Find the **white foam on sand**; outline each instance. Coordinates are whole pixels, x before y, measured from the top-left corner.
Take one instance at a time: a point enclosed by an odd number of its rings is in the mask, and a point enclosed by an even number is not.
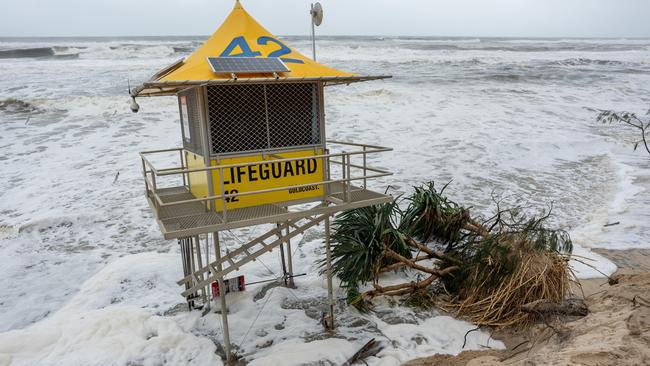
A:
[[[571,267],[578,279],[601,278],[613,274],[618,268],[613,262],[601,255],[592,251],[589,249],[576,244],[574,244],[573,254],[573,258],[570,262]]]
[[[183,330],[179,324],[172,319],[154,315],[145,310],[130,306],[112,306],[107,308],[83,311],[61,310],[54,316],[25,329],[8,332],[0,335],[0,362],[10,365],[123,365],[131,364],[152,365],[168,364],[205,365],[220,365],[222,361],[214,354],[215,346],[209,339],[197,337]]]
[[[215,354],[215,345],[208,339],[195,336],[185,329],[174,318],[157,315],[154,309],[174,298],[170,293],[170,284],[177,273],[177,256],[168,254],[145,253],[127,256],[113,262],[88,280],[70,302],[51,316],[24,329],[11,331],[0,334],[0,364],[9,365],[123,365],[132,364],[151,365],[168,364],[207,365],[220,365],[221,361]]]
[[[331,339],[318,340],[307,343],[304,343],[297,339],[288,340],[270,348],[266,351],[261,353],[259,357],[252,361],[249,365],[254,366],[264,366],[268,365],[283,366],[301,365],[324,360],[328,360],[337,364],[342,364],[357,350],[354,344],[348,341],[342,339],[330,338]]]
[[[0,365],[113,365],[140,364],[145,365],[172,364],[221,365],[214,342],[223,343],[221,315],[213,313],[201,318],[199,311],[189,312],[183,311],[166,316],[164,312],[182,300],[174,281],[181,277],[177,254],[142,253],[125,256],[112,262],[86,281],[66,305],[48,317],[26,328],[0,333]],[[411,319],[412,324],[389,324],[372,314],[359,314],[352,306],[338,310],[337,316],[339,327],[334,338],[322,330],[318,316],[308,316],[309,308],[324,309],[326,283],[311,261],[299,261],[297,271],[309,271],[307,276],[296,278],[299,288],[292,290],[282,287],[271,288],[259,299],[254,298],[263,285],[251,286],[244,292],[228,296],[231,339],[238,353],[256,365],[296,365],[327,360],[336,364],[341,364],[371,338],[375,338],[387,347],[379,354],[367,360],[370,365],[398,365],[407,360],[433,353],[458,354],[462,349],[463,336],[474,325],[432,313],[428,319]],[[274,253],[268,253],[246,269],[251,282],[269,275],[265,264],[277,259]],[[496,348],[504,347],[500,342],[489,340],[489,335],[483,332],[471,332],[465,349],[480,349],[486,345]],[[319,252],[323,242],[316,240],[303,244],[298,252]],[[353,319],[362,323],[361,327],[347,324]],[[404,314],[404,309],[395,308],[395,314]],[[337,299],[345,294],[336,288]]]
[[[574,242],[574,249],[573,253],[575,258],[571,263],[574,270],[579,278],[597,278],[611,275],[617,270],[617,266],[607,258],[592,251],[591,248],[621,249],[621,250],[647,247],[647,242],[643,238],[643,233],[648,213],[646,209],[647,205],[646,188],[634,182],[637,174],[643,174],[643,170],[639,172],[639,163],[643,167],[645,156],[630,155],[629,146],[618,147],[619,158],[616,162],[617,169],[615,178],[616,184],[611,196],[609,204],[594,208],[587,214],[585,222],[571,231],[571,235]]]
[[[395,348],[387,349],[378,355],[383,359],[382,365],[389,365],[388,360],[395,359],[394,365],[398,365],[409,360],[405,355],[420,357],[443,353],[456,354],[463,350],[500,349],[504,348],[503,342],[491,339],[485,332],[468,332],[476,327],[469,323],[460,321],[448,316],[436,316],[425,320],[420,324],[405,324],[385,325],[381,331],[388,337],[394,340]],[[462,347],[466,339],[466,344]]]

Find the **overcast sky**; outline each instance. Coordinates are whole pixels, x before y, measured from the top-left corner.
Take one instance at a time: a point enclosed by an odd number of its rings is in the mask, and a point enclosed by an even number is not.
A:
[[[325,11],[325,20],[318,33],[333,35],[410,35],[433,36],[500,36],[523,37],[650,37],[650,0],[335,0],[321,0]],[[0,15],[0,36],[88,36],[171,35],[209,35],[215,30],[233,6],[235,0],[2,0]],[[310,1],[300,0],[241,0],[244,7],[273,33],[281,35],[307,35],[309,30],[308,12]]]

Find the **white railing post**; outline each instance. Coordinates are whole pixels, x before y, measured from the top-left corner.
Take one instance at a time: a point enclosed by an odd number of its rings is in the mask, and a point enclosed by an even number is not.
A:
[[[145,191],[148,198],[149,196],[149,191],[147,175],[146,165],[143,157],[141,155],[142,169],[145,187]]]
[[[220,169],[219,167],[220,185],[220,194],[221,198],[222,214],[224,222],[224,223],[227,222],[227,208],[226,201],[224,184],[223,167],[221,167]],[[214,205],[214,200],[213,202],[213,207]]]
[[[364,174],[363,183],[363,188],[366,189],[367,189],[367,177],[366,179],[367,173],[367,162],[366,164],[367,158],[367,148],[364,144],[363,149],[363,176]]]
[[[345,198],[346,186],[348,183],[346,180],[346,161],[345,157],[346,151],[343,151],[341,155],[341,169],[343,188],[343,195]]]
[[[152,185],[153,185],[152,189],[152,193],[153,197],[154,205],[158,210],[159,206],[159,205],[156,198],[157,196],[157,188],[156,175],[155,170],[154,172],[152,168],[151,177],[152,175]]]
[[[185,169],[184,157],[183,150],[181,149],[179,149],[180,159],[181,169],[184,171]],[[186,179],[186,173],[184,172],[182,174],[181,172],[182,178],[183,186],[187,186]]]
[[[351,186],[352,182],[351,177],[351,155],[349,154],[345,156],[347,157],[347,163],[346,165],[347,171],[346,175],[348,180],[347,190],[346,197],[347,202],[351,202]]]

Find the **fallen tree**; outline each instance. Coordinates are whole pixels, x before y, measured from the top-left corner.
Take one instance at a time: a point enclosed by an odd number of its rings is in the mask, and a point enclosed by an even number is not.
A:
[[[470,216],[470,210],[448,199],[443,193],[446,187],[438,191],[432,181],[415,189],[413,194],[402,201],[406,207],[403,211],[398,200],[382,205],[367,207],[344,212],[335,219],[332,240],[333,270],[348,291],[348,302],[362,309],[370,308],[372,299],[378,295],[397,296],[432,291],[433,285],[439,284],[449,296],[444,308],[479,325],[503,326],[512,325],[525,326],[535,321],[540,312],[527,311],[526,305],[542,300],[561,305],[566,298],[573,275],[568,265],[572,244],[568,234],[565,230],[547,228],[551,210],[536,217],[526,217],[520,208],[502,209],[497,201],[495,215],[486,219]],[[407,269],[418,272],[417,280],[386,286],[380,285],[380,273]],[[360,287],[371,283],[372,289],[359,293]]]

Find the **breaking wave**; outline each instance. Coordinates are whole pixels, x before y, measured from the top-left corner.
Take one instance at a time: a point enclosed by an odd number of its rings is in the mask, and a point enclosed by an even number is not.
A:
[[[644,51],[650,50],[650,39],[632,40],[557,40],[481,38],[408,37],[365,37],[343,36],[321,36],[318,41],[321,48],[328,50],[329,57],[337,58],[340,49],[340,56],[345,59],[352,52],[365,58],[369,57],[391,59],[383,54],[376,52],[378,48],[389,50],[401,55],[400,62],[407,61],[410,56],[427,59],[433,55],[473,52],[490,54],[504,52],[522,53],[569,52],[588,52],[592,53],[605,52]],[[18,48],[15,43],[0,41],[0,59],[17,58],[52,59],[63,60],[80,58],[85,59],[101,59],[166,58],[189,54],[204,42],[205,37],[163,37],[154,39],[146,38],[105,39],[80,38],[76,39],[56,39],[40,38],[31,43],[21,43],[22,48]],[[281,37],[304,53],[308,53],[311,47],[310,37],[298,36]],[[565,65],[582,65],[586,63],[602,65],[601,60],[574,59],[568,58]]]
[[[32,48],[16,49],[4,50],[0,51],[0,59],[17,58],[30,58],[47,57],[51,57],[55,55],[55,50],[50,47],[39,47],[37,48]]]
[[[18,99],[12,98],[8,98],[10,99],[0,100],[0,112],[4,112],[12,114],[19,114],[39,112],[39,108],[32,104],[28,102]]]
[[[68,47],[59,47],[55,46],[53,47],[45,47],[25,48],[2,50],[0,50],[0,59],[13,59],[30,58],[59,59],[74,59],[79,58],[79,53],[72,50]]]
[[[650,46],[649,44],[586,44],[564,43],[542,44],[537,43],[525,44],[502,44],[502,42],[478,43],[451,44],[435,41],[430,42],[412,43],[406,43],[402,46],[407,49],[417,50],[438,51],[481,51],[504,52],[537,52],[541,53],[546,52],[569,51],[596,52],[613,52],[632,51],[647,50]]]
[[[620,66],[626,64],[622,61],[610,60],[592,59],[584,58],[572,58],[568,59],[551,62],[551,64],[562,66],[579,66],[590,65],[611,66]]]

